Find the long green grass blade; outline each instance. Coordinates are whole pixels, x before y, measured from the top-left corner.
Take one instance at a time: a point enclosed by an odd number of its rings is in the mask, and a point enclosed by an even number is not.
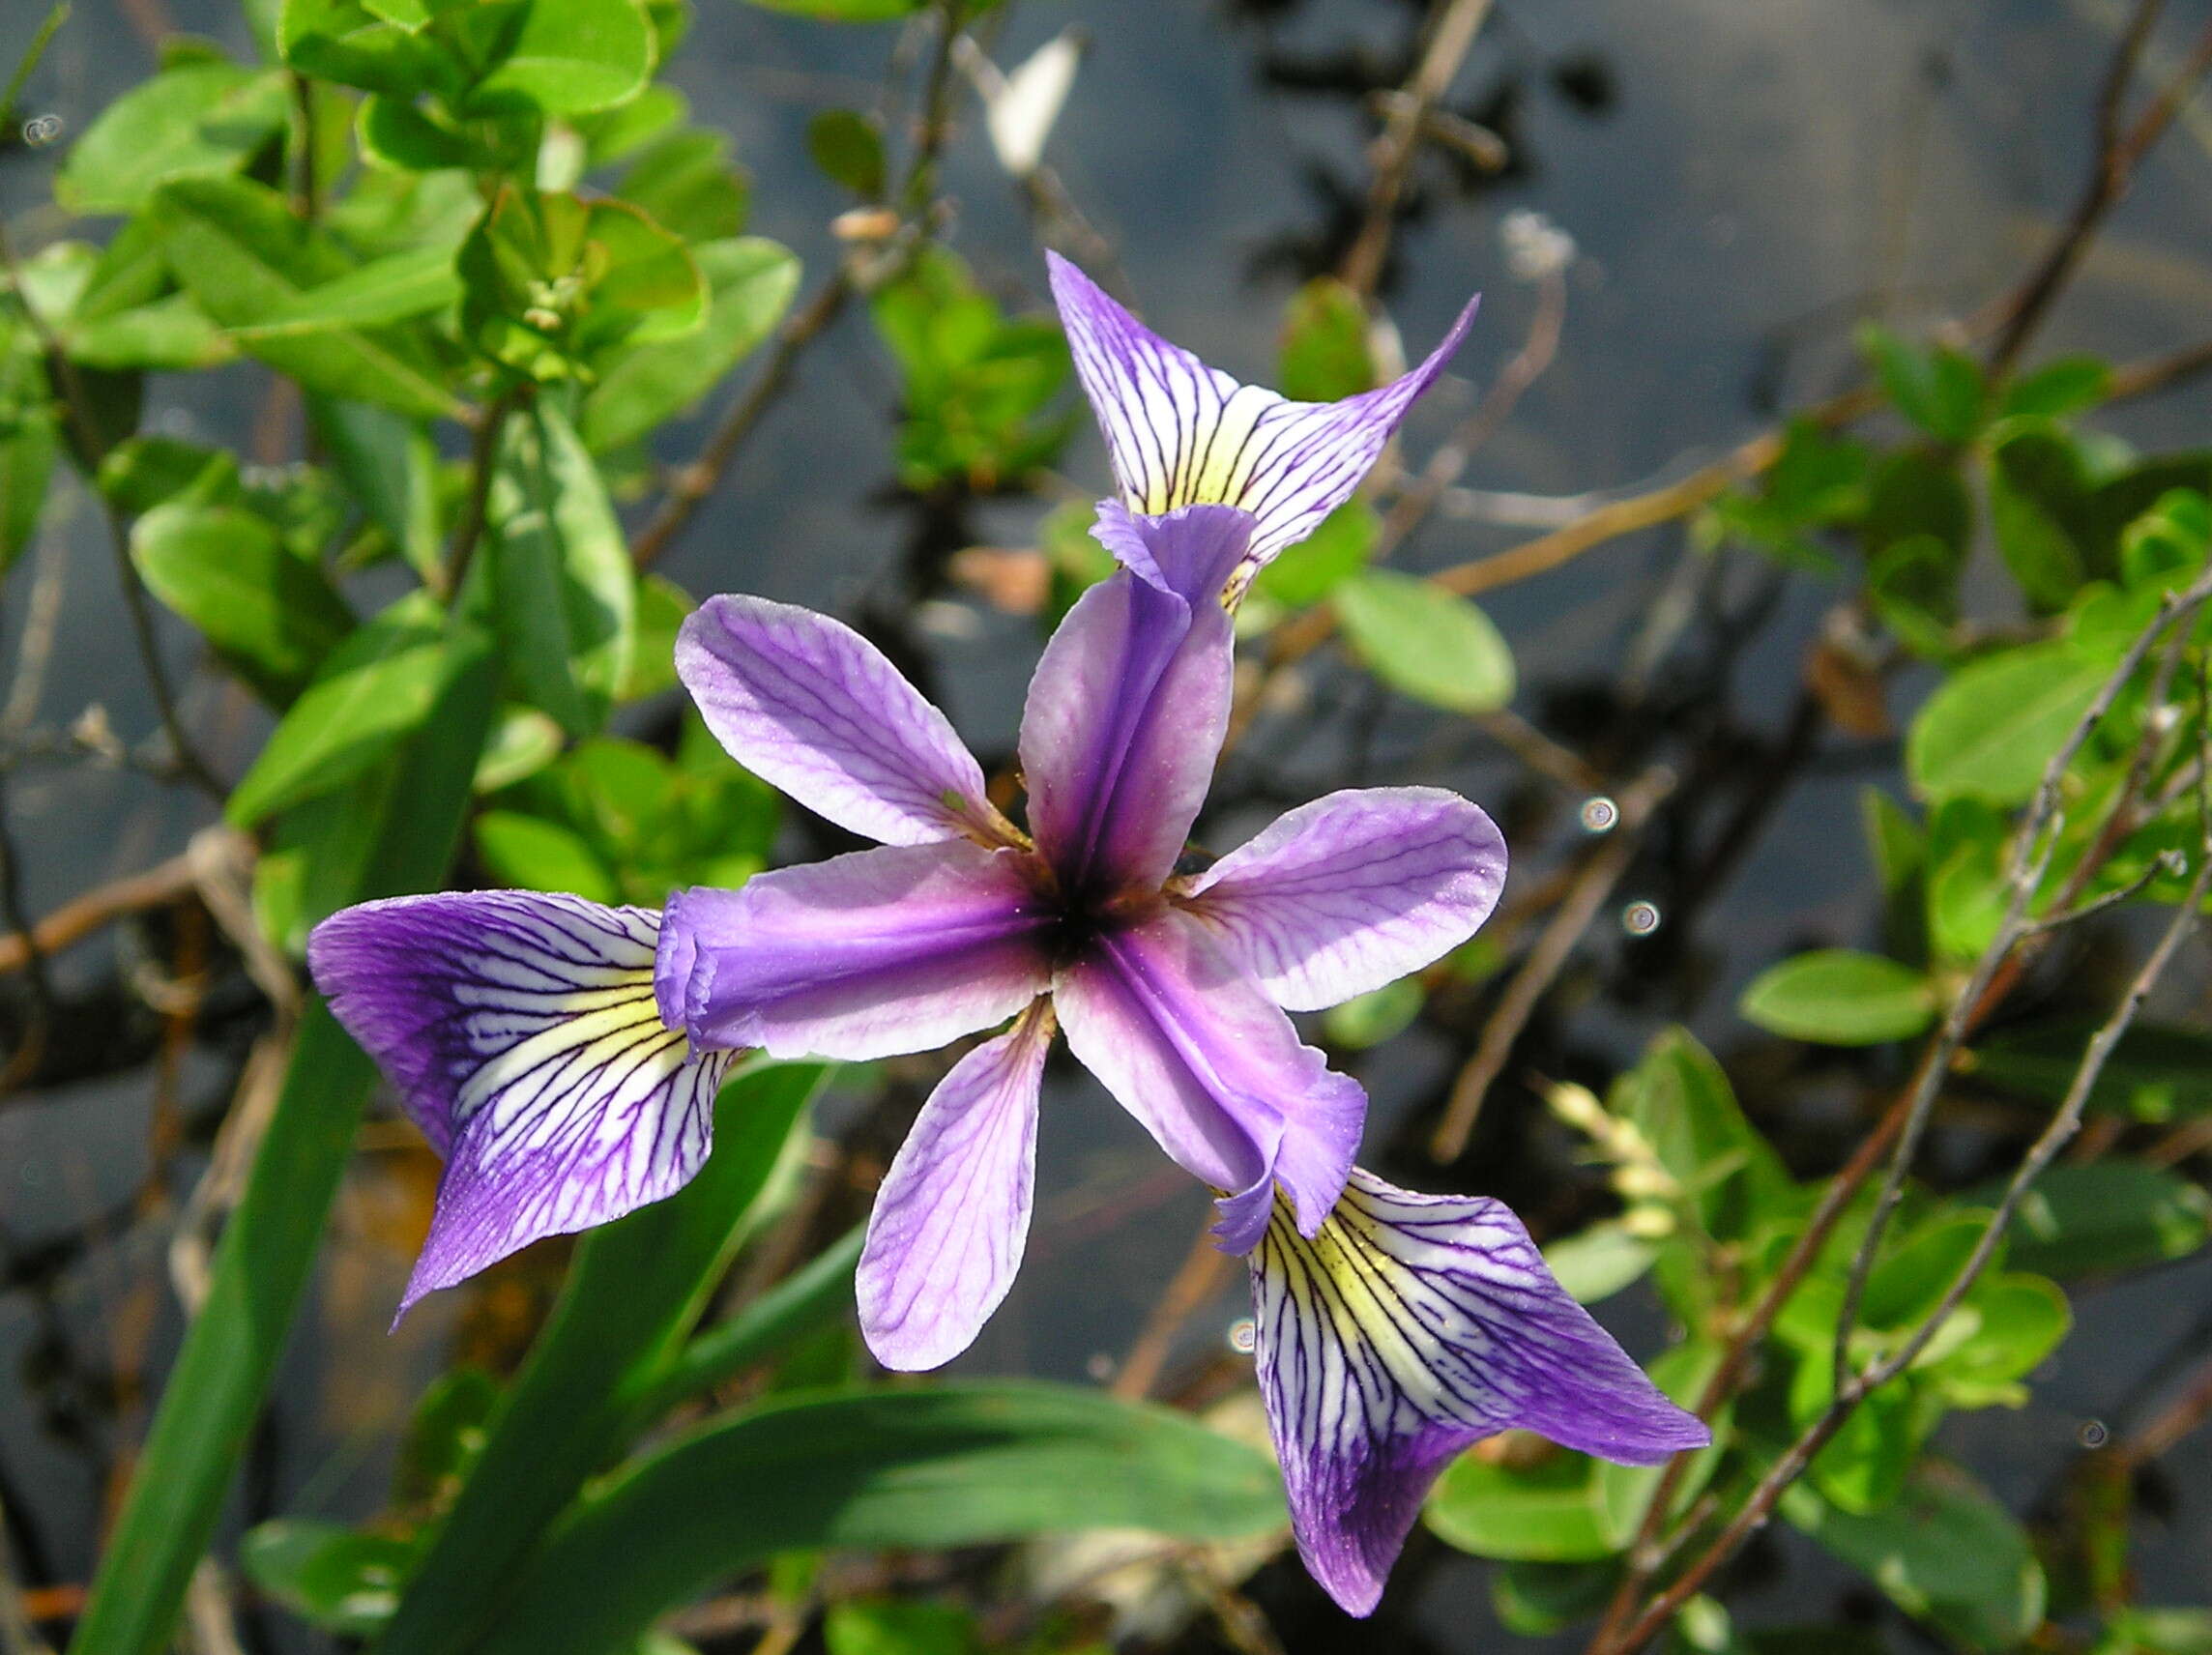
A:
[[[804,1336],[851,1312],[854,1304],[854,1277],[865,1235],[865,1225],[857,1225],[829,1248],[723,1322],[701,1334],[668,1366],[640,1407],[641,1415],[653,1417],[689,1397],[703,1394]]]
[[[691,1329],[746,1228],[747,1213],[767,1186],[791,1129],[827,1071],[822,1064],[761,1064],[734,1076],[717,1101],[714,1149],[707,1165],[683,1192],[592,1234],[580,1246],[560,1303],[498,1415],[464,1488],[429,1546],[378,1646],[381,1655],[454,1655],[504,1615],[518,1574],[589,1478],[621,1455],[647,1396]]]
[[[829,1547],[930,1549],[1011,1540],[1048,1531],[1132,1525],[1181,1538],[1218,1538],[1258,1532],[1285,1521],[1277,1472],[1264,1454],[1161,1408],[1123,1403],[1095,1391],[1019,1381],[783,1398],[704,1431],[639,1464],[581,1505],[525,1575],[490,1636],[469,1655],[618,1655],[632,1648],[657,1615],[718,1579],[784,1551]]]
[[[306,1012],[279,1098],[243,1197],[221,1236],[208,1300],[187,1335],[71,1647],[72,1655],[153,1655],[166,1647],[193,1567],[213,1537],[233,1474],[281,1355],[374,1074],[373,1067],[317,1000]],[[403,760],[391,815],[358,892],[364,897],[432,887],[442,880],[457,841],[475,765],[490,721],[496,674],[486,639],[463,626],[454,635],[455,669],[427,730]]]

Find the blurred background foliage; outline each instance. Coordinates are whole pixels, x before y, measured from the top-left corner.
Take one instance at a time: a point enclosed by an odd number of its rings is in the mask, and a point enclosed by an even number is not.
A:
[[[2188,5],[1525,8],[1473,0],[128,0],[0,21],[0,540],[10,682],[0,711],[0,1650],[827,1651],[831,1655],[1417,1649],[2212,1652],[2212,1027],[2206,1015],[2208,539],[2205,17]],[[1316,1018],[1312,1033],[1377,1096],[1367,1158],[1409,1184],[1502,1194],[1716,1444],[1660,1472],[1607,1466],[1509,1434],[1451,1466],[1376,1621],[1346,1622],[1288,1560],[1231,1267],[1197,1237],[1204,1215],[1075,1081],[1055,1076],[1035,1266],[956,1378],[888,1382],[850,1329],[856,1222],[933,1068],[756,1064],[724,1091],[713,1162],[685,1193],[577,1243],[542,1245],[383,1334],[436,1173],[302,978],[306,929],[349,901],[442,885],[528,886],[631,904],[847,847],[729,763],[675,692],[669,645],[696,595],[742,587],[832,607],[950,705],[1010,792],[1013,707],[1043,632],[1110,564],[1087,532],[1105,475],[1040,286],[1039,243],[1065,249],[1207,357],[1306,399],[1351,395],[1398,372],[1471,286],[1491,289],[1476,338],[1364,493],[1265,572],[1242,610],[1237,715],[1202,842],[1233,844],[1271,808],[1369,780],[1456,785],[1506,825],[1516,872],[1491,928],[1436,967]]]

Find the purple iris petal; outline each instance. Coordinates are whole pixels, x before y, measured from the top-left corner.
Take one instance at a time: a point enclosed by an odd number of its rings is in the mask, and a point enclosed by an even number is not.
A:
[[[1351,496],[1412,404],[1441,371],[1472,321],[1477,303],[1471,299],[1441,344],[1418,367],[1384,387],[1330,404],[1299,403],[1238,382],[1149,331],[1067,261],[1048,253],[1053,290],[1080,379],[1105,435],[1115,475],[1132,510],[1155,514],[1197,502],[1234,505],[1251,511],[1257,519],[1244,573],[1311,534],[1322,519]]]
[[[1302,1044],[1284,1011],[1267,1000],[1196,920],[1170,911],[1142,925],[1104,935],[1054,982],[1055,1005],[1073,1052],[1180,1166],[1226,1195],[1217,1234],[1227,1251],[1246,1252],[1265,1229],[1275,1183],[1289,1191],[1301,1222],[1318,1228],[1333,1205],[1350,1169],[1364,1119],[1365,1096],[1356,1083],[1328,1069],[1321,1054]]]
[[[700,886],[672,896],[665,915],[657,985],[663,1014],[704,1047],[760,1046],[778,1058],[812,1055],[855,1060],[925,1050],[1005,1020],[1049,985],[1050,972],[1041,942],[1054,917],[1038,901],[1019,853],[952,840],[941,844],[878,848],[757,876],[735,892]]]
[[[309,940],[310,971],[336,1016],[398,1089],[410,1114],[447,1161],[428,1237],[399,1308],[402,1313],[425,1292],[457,1282],[538,1238],[598,1225],[677,1191],[695,1174],[709,1151],[713,1099],[735,1055],[690,1053],[684,1035],[661,1022],[653,991],[658,915],[647,910],[606,908],[571,896],[498,891],[406,897],[353,907],[322,922]]]
[[[1411,1194],[1354,1169],[1336,1211],[1310,1240],[1279,1210],[1252,1258],[1260,1377],[1302,1557],[1314,1576],[1350,1613],[1369,1613],[1431,1484],[1445,1463],[1471,1442],[1510,1427],[1533,1430],[1566,1446],[1621,1463],[1649,1466],[1711,1440],[1706,1426],[1664,1397],[1614,1340],[1557,1284],[1520,1221],[1494,1199]]]
[[[1471,936],[1493,910],[1503,884],[1507,857],[1502,837],[1485,813],[1457,795],[1439,789],[1410,787],[1338,792],[1292,811],[1191,881],[1189,909],[1215,928],[1234,954],[1282,1006],[1296,1011],[1333,1005],[1424,967]]]
[[[909,1372],[935,1368],[965,1350],[1008,1292],[1020,1264],[1032,1213],[1035,1125],[1042,1069],[1052,1031],[1052,1015],[1039,1001],[1008,1031],[977,1047],[953,1067],[929,1096],[879,1189],[856,1280],[859,1321],[871,1351],[888,1368]]]
[[[712,731],[739,763],[827,819],[862,835],[892,845],[917,845],[968,834],[1001,837],[1004,822],[986,800],[981,771],[943,713],[924,699],[879,651],[848,626],[811,611],[752,596],[712,597],[683,624],[674,652],[678,672]]]
[[[1230,711],[1233,640],[1228,617],[1213,597],[1243,551],[1251,519],[1231,508],[1198,508],[1145,521],[1110,509],[1102,514],[1098,537],[1131,566],[1086,592],[1049,642],[1031,682],[1020,737],[1031,829],[1069,901],[1080,903],[1124,889],[1155,890],[1174,866],[1206,795]],[[1178,583],[1205,595],[1194,602]]]

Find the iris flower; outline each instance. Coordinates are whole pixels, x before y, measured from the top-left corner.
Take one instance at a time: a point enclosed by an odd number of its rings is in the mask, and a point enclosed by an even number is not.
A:
[[[1472,935],[1498,900],[1506,849],[1487,815],[1455,794],[1417,786],[1339,792],[1294,810],[1217,861],[1185,853],[1230,714],[1233,602],[1256,570],[1347,498],[1469,321],[1405,379],[1335,405],[1300,405],[1234,382],[1150,334],[1063,262],[1052,277],[1084,385],[1106,431],[1122,498],[1102,504],[1095,532],[1121,567],[1080,598],[1045,648],[1029,689],[1018,743],[1027,826],[1003,814],[950,723],[868,642],[833,619],[749,595],[710,598],[681,628],[677,669],[712,731],[744,767],[875,848],[756,876],[741,888],[681,890],[657,913],[522,890],[439,894],[365,904],[327,919],[310,943],[314,978],[448,1162],[429,1234],[401,1308],[541,1236],[597,1225],[681,1188],[706,1157],[714,1093],[742,1051],[860,1060],[932,1049],[984,1031],[931,1093],[879,1190],[856,1281],[862,1331],[886,1367],[930,1369],[965,1350],[1012,1285],[1030,1224],[1041,1072],[1055,1032],[1167,1153],[1215,1193],[1219,1245],[1251,1261],[1259,1370],[1301,1552],[1317,1580],[1350,1611],[1367,1612],[1436,1473],[1468,1442],[1516,1425],[1616,1461],[1648,1465],[1707,1438],[1554,1281],[1521,1225],[1496,1201],[1403,1192],[1353,1167],[1366,1098],[1300,1037],[1288,1013],[1329,1006],[1424,967]]]

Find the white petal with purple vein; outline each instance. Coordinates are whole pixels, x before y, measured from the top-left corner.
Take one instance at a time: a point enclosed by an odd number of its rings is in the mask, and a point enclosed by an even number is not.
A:
[[[677,669],[711,730],[738,762],[823,817],[864,836],[894,845],[921,844],[973,833],[995,838],[1008,837],[1003,819],[985,798],[982,772],[943,713],[924,699],[881,652],[848,626],[811,611],[752,596],[711,597],[682,625],[675,651]]]
[[[1367,1614],[1435,1477],[1448,1460],[1474,1440],[1511,1427],[1528,1428],[1569,1447],[1631,1465],[1649,1465],[1710,1440],[1705,1426],[1663,1396],[1615,1342],[1557,1284],[1518,1218],[1491,1198],[1412,1194],[1354,1168],[1335,1212],[1309,1241],[1280,1207],[1251,1259],[1259,1373],[1301,1553],[1314,1576],[1351,1613]]]
[[[1405,788],[1340,791],[1294,810],[1190,881],[1188,910],[1211,926],[1268,993],[1288,1010],[1310,1010],[1337,1004],[1426,966],[1470,937],[1491,914],[1503,886],[1507,858],[1503,838],[1484,811],[1441,788]]]
[[[965,1350],[1008,1292],[1019,1268],[1031,1218],[1034,1171],[1034,1135],[1042,1071],[1053,1025],[1047,1002],[1039,1001],[1009,1031],[969,1052],[931,1092],[878,1191],[856,1278],[860,1324],[872,1351],[889,1369],[916,1372],[938,1367]]]
[[[661,1023],[654,991],[654,962],[661,916],[649,910],[608,908],[567,895],[498,890],[402,898],[347,909],[318,926],[310,942],[311,972],[334,1011],[399,1089],[410,1113],[448,1160],[427,1240],[400,1308],[434,1289],[453,1284],[538,1238],[601,1224],[682,1188],[709,1153],[713,1099],[737,1054],[691,1052],[685,1034]]]

